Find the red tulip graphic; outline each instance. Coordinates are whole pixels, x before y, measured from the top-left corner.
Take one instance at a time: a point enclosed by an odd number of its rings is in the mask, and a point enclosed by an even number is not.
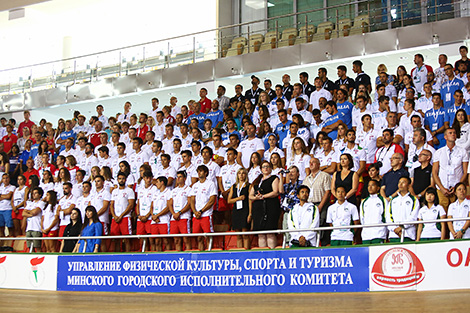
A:
[[[44,262],[45,257],[40,257],[42,258],[37,257],[32,259],[31,258],[30,262],[32,266],[32,270],[35,276],[36,283],[37,281],[38,283],[37,278],[38,265]]]
[[[6,258],[6,256],[2,257],[0,257],[0,264],[4,262],[5,262]]]

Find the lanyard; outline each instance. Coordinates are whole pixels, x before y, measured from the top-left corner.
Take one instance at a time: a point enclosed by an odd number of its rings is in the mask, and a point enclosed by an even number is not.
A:
[[[382,158],[381,160],[380,157],[381,157],[384,150],[383,147],[377,159],[378,161],[382,162],[385,157],[389,151],[390,149],[393,145],[392,143],[387,149],[383,157]]]

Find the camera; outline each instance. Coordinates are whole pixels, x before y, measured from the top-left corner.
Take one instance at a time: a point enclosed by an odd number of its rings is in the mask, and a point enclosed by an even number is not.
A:
[[[375,163],[377,164],[379,168],[383,167],[383,162],[382,161],[379,161]]]
[[[282,174],[288,174],[290,171],[287,169],[283,169],[279,172]]]
[[[412,162],[417,162],[418,160],[418,155],[414,155],[412,160],[414,161]]]

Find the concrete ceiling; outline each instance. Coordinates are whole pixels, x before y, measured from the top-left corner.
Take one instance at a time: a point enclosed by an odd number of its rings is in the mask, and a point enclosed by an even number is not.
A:
[[[0,1],[0,12],[23,7],[39,3],[51,1],[52,0],[2,0],[4,1]]]

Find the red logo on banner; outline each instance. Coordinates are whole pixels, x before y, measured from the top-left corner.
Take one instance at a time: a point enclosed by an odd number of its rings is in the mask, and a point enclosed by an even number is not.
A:
[[[40,257],[42,258],[37,257],[32,259],[31,258],[30,262],[32,266],[36,266],[42,263],[43,263],[45,257]]]
[[[0,264],[5,262],[6,258],[6,256],[2,257],[0,257]]]
[[[377,259],[372,268],[371,275],[373,281],[380,286],[390,288],[401,288],[410,287],[418,284],[424,279],[425,275],[424,267],[419,259],[412,251],[402,248],[392,248],[382,253]]]

